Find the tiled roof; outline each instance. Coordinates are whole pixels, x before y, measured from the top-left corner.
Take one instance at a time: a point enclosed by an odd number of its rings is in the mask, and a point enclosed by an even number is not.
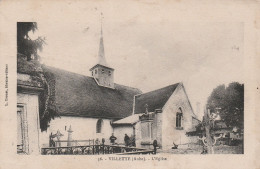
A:
[[[146,93],[139,95],[135,96],[135,114],[145,113],[146,108],[145,107],[146,103],[148,106],[148,112],[154,112],[156,108],[157,109],[162,109],[179,84],[180,83],[176,83],[176,84],[171,85],[163,88]]]
[[[133,124],[139,121],[139,118],[140,114],[136,114],[129,116],[120,120],[113,122],[113,124],[119,124],[117,125],[122,124]]]
[[[46,66],[42,66],[44,72],[51,73],[55,78],[55,89],[56,103],[59,115],[68,116],[83,116],[87,117],[108,118],[123,118],[132,115],[133,101],[134,95],[140,94],[142,92],[138,89],[129,87],[117,84],[115,84],[115,89],[108,88],[100,86],[95,82],[94,78],[78,74],[55,68]]]

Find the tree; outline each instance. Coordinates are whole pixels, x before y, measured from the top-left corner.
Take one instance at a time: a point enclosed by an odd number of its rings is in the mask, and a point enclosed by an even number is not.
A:
[[[203,153],[214,154],[214,147],[218,139],[224,137],[227,133],[231,133],[235,126],[241,129],[240,132],[243,133],[244,115],[244,85],[237,82],[233,82],[228,85],[226,88],[225,85],[221,85],[215,88],[212,92],[208,99],[207,104],[205,108],[202,122],[196,126],[196,131],[188,132],[185,134],[192,136],[199,136],[199,139],[202,140],[204,147]],[[222,123],[223,120],[227,126],[224,127],[218,124]],[[219,118],[220,115],[221,121]],[[242,151],[243,154],[243,147]],[[243,137],[242,140],[243,141]]]
[[[244,127],[244,84],[241,84],[237,82],[233,82],[228,85],[228,87],[225,87],[225,85],[221,85],[215,88],[208,99],[207,104],[209,109],[214,112],[218,107],[220,114],[220,116],[227,126],[232,127],[238,127],[241,129],[245,128]]]
[[[17,25],[17,63],[18,71],[20,67],[27,67],[30,71],[26,73],[31,75],[32,79],[37,79],[42,82],[44,87],[44,91],[39,95],[39,101],[40,126],[42,131],[47,130],[49,122],[57,116],[58,116],[55,99],[55,82],[52,74],[43,71],[42,66],[39,61],[40,57],[38,54],[38,50],[42,51],[43,45],[47,43],[45,43],[45,38],[39,37],[35,40],[33,40],[29,37],[28,33],[31,31],[35,32],[38,28],[36,22],[18,22]]]
[[[17,22],[17,50],[18,54],[21,54],[26,56],[28,61],[34,59],[38,60],[40,58],[38,54],[38,50],[42,51],[43,46],[45,43],[45,38],[39,37],[37,39],[33,40],[29,37],[28,33],[31,31],[34,33],[38,28],[36,22]]]

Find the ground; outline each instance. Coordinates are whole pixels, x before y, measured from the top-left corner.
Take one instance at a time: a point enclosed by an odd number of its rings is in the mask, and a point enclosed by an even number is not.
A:
[[[218,146],[214,146],[215,155],[216,154],[242,154],[242,147],[241,145],[237,146],[230,146],[224,145],[220,145]],[[203,147],[201,146],[195,146],[197,147],[189,148],[182,148],[167,150],[166,151],[158,150],[158,153],[163,153],[180,154],[201,154]]]

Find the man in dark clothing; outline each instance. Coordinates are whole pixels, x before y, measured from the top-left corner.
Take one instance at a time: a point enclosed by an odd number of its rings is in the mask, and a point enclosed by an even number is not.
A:
[[[154,150],[154,154],[156,154],[157,146],[158,146],[157,141],[158,140],[154,140],[153,143]]]
[[[125,145],[128,146],[129,144],[130,139],[128,135],[126,134],[125,133],[124,142],[125,140]]]
[[[114,134],[113,132],[111,137],[110,135],[110,142],[113,146],[115,143],[116,138],[117,139],[114,135]]]

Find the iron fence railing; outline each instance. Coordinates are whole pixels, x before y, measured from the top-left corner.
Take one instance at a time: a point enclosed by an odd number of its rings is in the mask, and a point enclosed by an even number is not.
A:
[[[41,154],[44,155],[90,155],[109,154],[152,154],[153,152],[153,150],[149,150],[141,148],[131,147],[122,146],[114,145],[108,145],[102,144],[104,145],[90,145],[78,146],[74,146],[54,147],[50,147],[42,148],[41,150]]]
[[[54,141],[55,145],[54,143],[54,147],[60,147],[75,146],[81,146],[94,145],[94,139],[91,139],[87,140],[70,140],[72,141],[64,140],[58,140]]]

